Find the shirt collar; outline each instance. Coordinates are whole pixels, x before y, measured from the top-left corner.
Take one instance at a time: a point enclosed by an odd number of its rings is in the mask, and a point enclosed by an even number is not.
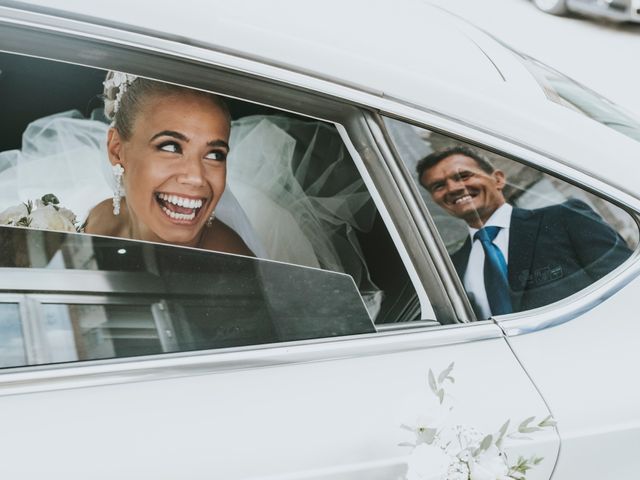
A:
[[[510,225],[510,221],[513,208],[511,205],[506,202],[496,210],[490,217],[487,221],[484,226],[497,226],[504,229],[508,229]],[[473,240],[475,234],[479,229],[474,228],[469,226],[468,228],[470,236]]]

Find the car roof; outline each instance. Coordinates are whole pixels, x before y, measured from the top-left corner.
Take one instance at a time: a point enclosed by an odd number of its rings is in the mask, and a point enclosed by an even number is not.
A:
[[[302,3],[296,0],[248,0],[220,1],[182,0],[178,3],[149,0],[112,0],[108,2],[88,2],[84,0],[38,0],[31,2],[0,2],[8,5],[171,39],[190,45],[202,46],[336,83],[430,111],[436,111],[471,125],[481,125],[484,129],[556,157],[571,165],[632,192],[638,190],[627,175],[629,161],[637,161],[640,144],[575,112],[547,100],[543,91],[518,56],[490,36],[457,17],[422,0],[406,0],[391,2],[384,0],[329,0],[319,3]],[[609,154],[610,143],[616,144],[617,158]],[[603,157],[607,157],[606,170],[601,166]]]
[[[303,8],[297,0],[271,0],[267,2],[251,0],[217,1],[183,0],[179,2],[131,1],[88,2],[80,0],[39,0],[31,2],[9,2],[34,10],[46,8],[60,16],[85,18],[95,23],[115,25],[130,31],[148,32],[156,36],[175,39],[191,44],[201,45],[270,63],[284,68],[338,81],[370,91],[395,92],[399,78],[414,78],[424,85],[425,81],[465,88],[496,88],[502,81],[500,72],[474,41],[458,31],[452,16],[441,9],[419,0],[406,0],[398,2],[358,0],[342,2],[332,0],[315,4],[305,3]]]

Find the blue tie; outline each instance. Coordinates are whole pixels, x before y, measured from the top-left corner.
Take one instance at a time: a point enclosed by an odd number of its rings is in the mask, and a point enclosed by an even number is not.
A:
[[[474,236],[474,240],[479,238],[485,254],[484,273],[485,289],[492,314],[497,315],[510,313],[513,311],[510,297],[506,262],[502,253],[498,246],[493,243],[501,227],[493,226],[488,226],[477,231]]]

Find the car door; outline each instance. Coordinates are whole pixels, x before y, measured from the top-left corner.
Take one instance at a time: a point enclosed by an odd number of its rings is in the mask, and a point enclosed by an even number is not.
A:
[[[604,475],[629,476],[637,467],[630,455],[629,446],[639,434],[635,428],[637,391],[627,380],[635,362],[635,350],[632,345],[634,295],[637,295],[638,204],[637,199],[577,170],[566,167],[543,156],[526,152],[464,126],[449,124],[448,130],[422,127],[407,121],[385,118],[384,124],[400,158],[430,214],[449,253],[453,256],[469,234],[465,225],[437,206],[416,175],[416,163],[430,153],[461,145],[471,151],[479,153],[506,176],[505,198],[516,208],[531,212],[549,212],[575,204],[584,212],[572,211],[573,218],[555,226],[541,226],[534,238],[539,242],[554,229],[565,229],[573,235],[573,241],[549,245],[549,252],[561,252],[568,259],[584,246],[581,269],[572,274],[565,263],[548,254],[544,263],[538,260],[546,255],[539,251],[522,278],[524,287],[517,293],[521,302],[514,313],[492,317],[505,332],[507,342],[545,399],[558,424],[562,447],[555,475],[562,477],[600,478]],[[627,139],[605,126],[594,125],[592,129],[626,145]],[[526,251],[510,251],[510,263],[522,264]],[[439,121],[432,116],[423,116],[432,126]],[[583,230],[579,223],[589,217],[588,230]],[[480,137],[490,148],[483,148],[476,143]],[[589,282],[580,281],[588,271]]]
[[[36,479],[48,474],[68,478],[111,478],[124,475],[139,478],[299,478],[340,479],[401,477],[422,468],[445,475],[442,461],[424,460],[417,444],[443,449],[448,435],[467,435],[469,439],[455,454],[469,449],[471,456],[455,461],[481,468],[518,468],[520,455],[534,467],[526,478],[549,478],[556,462],[558,440],[548,407],[509,346],[499,326],[492,321],[464,323],[466,304],[446,291],[453,277],[434,268],[439,243],[418,224],[426,221],[395,168],[362,111],[339,98],[314,93],[311,80],[304,91],[258,73],[266,68],[258,62],[247,71],[246,61],[230,56],[221,69],[219,52],[147,36],[130,43],[131,33],[58,18],[45,18],[20,12],[33,26],[24,29],[14,14],[4,9],[1,30],[4,48],[34,64],[34,57],[46,57],[57,84],[82,77],[85,68],[116,69],[214,91],[245,102],[324,121],[334,129],[375,208],[390,247],[377,257],[397,259],[397,270],[372,271],[371,276],[405,285],[409,299],[387,287],[388,298],[418,314],[404,316],[389,306],[383,323],[375,324],[352,275],[267,260],[235,259],[229,255],[196,252],[187,254],[181,247],[148,245],[132,240],[101,239],[77,232],[59,236],[16,227],[3,227],[5,264],[0,278],[5,336],[6,368],[0,376],[0,414],[5,433],[0,441],[2,474]],[[197,309],[199,288],[209,287],[199,268],[215,261],[231,266],[215,269],[214,285],[260,285],[250,290],[269,306],[249,310],[255,323],[275,322],[275,338],[258,328],[250,341],[231,324],[228,343],[212,345],[195,325],[207,316]],[[224,299],[229,318],[254,304],[238,294]],[[135,271],[125,256],[138,251],[144,268]],[[362,237],[363,250],[371,263],[378,251]],[[56,184],[31,170],[34,179],[55,191]],[[281,69],[278,76],[300,83],[304,78]],[[179,269],[169,282],[161,265]],[[167,263],[150,262],[161,250]],[[107,351],[96,348],[108,340],[114,349]]]

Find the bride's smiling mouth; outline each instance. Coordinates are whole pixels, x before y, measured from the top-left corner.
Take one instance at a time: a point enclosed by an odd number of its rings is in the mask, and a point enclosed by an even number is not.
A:
[[[155,198],[161,209],[168,218],[175,223],[194,223],[200,212],[207,203],[208,199],[205,197],[194,197],[162,192],[155,192]]]

